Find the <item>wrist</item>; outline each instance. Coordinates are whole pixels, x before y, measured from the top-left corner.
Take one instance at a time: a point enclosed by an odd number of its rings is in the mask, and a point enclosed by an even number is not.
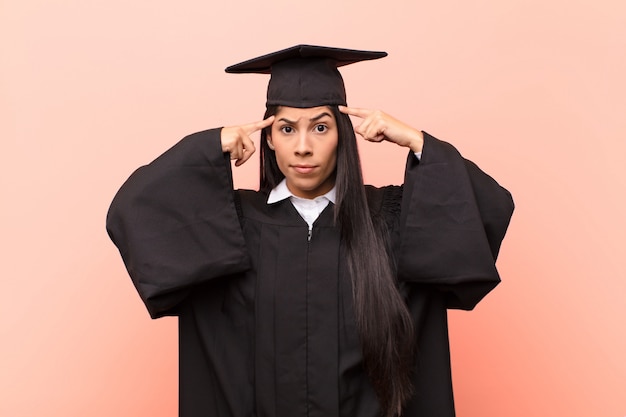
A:
[[[423,132],[418,130],[414,130],[414,134],[412,134],[409,142],[408,147],[415,153],[421,153],[423,149],[424,139]]]

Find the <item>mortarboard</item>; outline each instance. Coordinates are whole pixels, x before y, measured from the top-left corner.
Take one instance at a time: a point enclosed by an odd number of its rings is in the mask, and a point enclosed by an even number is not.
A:
[[[252,73],[271,74],[267,92],[267,99],[266,106],[279,105],[302,108],[315,107],[325,105],[347,105],[344,82],[337,68],[346,65],[366,60],[378,59],[387,56],[387,52],[367,51],[308,45],[299,45],[268,54],[233,65],[226,68],[226,73]]]

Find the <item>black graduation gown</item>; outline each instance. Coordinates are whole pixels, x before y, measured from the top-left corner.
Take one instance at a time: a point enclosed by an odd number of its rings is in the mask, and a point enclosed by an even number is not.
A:
[[[152,318],[176,314],[179,318],[180,352],[180,416],[284,417],[376,417],[380,411],[375,395],[364,373],[352,307],[352,295],[337,228],[333,224],[331,203],[315,222],[310,238],[308,227],[288,199],[268,206],[266,194],[247,190],[233,191],[229,157],[221,152],[219,128],[190,135],[147,166],[138,169],[119,190],[108,213],[107,228]],[[501,280],[494,263],[514,206],[509,193],[470,162],[464,160],[453,147],[426,134],[421,162],[410,153],[403,187],[366,188],[374,221],[388,228],[401,287],[414,320],[418,342],[415,376],[415,394],[403,415],[425,417],[454,415],[449,353],[446,308],[470,309]]]

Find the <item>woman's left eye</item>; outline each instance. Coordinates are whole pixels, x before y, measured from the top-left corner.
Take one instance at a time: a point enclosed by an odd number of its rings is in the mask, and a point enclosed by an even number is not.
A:
[[[329,128],[325,125],[320,124],[315,126],[315,131],[319,133],[322,133],[327,131],[328,129]]]

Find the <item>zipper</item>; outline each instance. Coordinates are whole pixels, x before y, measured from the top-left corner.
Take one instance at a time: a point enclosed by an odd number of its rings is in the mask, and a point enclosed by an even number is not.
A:
[[[305,305],[305,327],[306,331],[305,348],[305,379],[306,411],[306,417],[310,416],[311,401],[310,398],[309,375],[310,370],[309,367],[309,299],[309,289],[310,253],[311,249],[310,242],[312,235],[312,225],[310,225],[308,229],[308,239],[306,253],[306,262],[305,285],[306,298]]]

